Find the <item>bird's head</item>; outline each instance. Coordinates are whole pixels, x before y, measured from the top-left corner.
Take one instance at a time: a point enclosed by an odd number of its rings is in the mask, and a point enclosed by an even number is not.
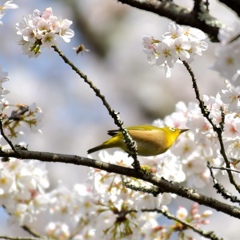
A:
[[[168,127],[164,127],[163,130],[164,131],[169,142],[170,147],[176,140],[180,134],[189,130],[190,129],[182,129],[166,126]]]

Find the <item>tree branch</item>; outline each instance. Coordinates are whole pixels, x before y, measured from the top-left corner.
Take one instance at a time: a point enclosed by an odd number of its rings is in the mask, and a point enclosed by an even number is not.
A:
[[[57,162],[84,166],[91,167],[107,171],[108,172],[119,174],[140,179],[145,181],[151,183],[159,188],[162,192],[174,193],[181,197],[186,198],[203,205],[207,206],[236,218],[240,218],[240,208],[224,203],[207,196],[198,193],[194,190],[182,186],[178,183],[168,181],[162,178],[158,178],[152,174],[148,174],[144,175],[138,172],[134,169],[124,167],[104,162],[97,160],[87,158],[74,155],[70,155],[53,153],[22,150],[18,150],[18,154],[11,150],[0,151],[0,157],[11,157],[18,158],[19,153],[22,159],[32,159],[39,160],[45,162]]]
[[[205,8],[205,11],[198,12],[197,15],[195,10],[191,11],[187,10],[187,9],[175,4],[175,3],[169,1],[147,0],[149,1],[137,0],[117,0],[120,2],[131,6],[140,9],[155,13],[161,16],[166,17],[176,22],[176,23],[186,25],[200,29],[208,35],[210,39],[214,42],[219,42],[218,35],[219,29],[223,27],[223,25],[220,21],[209,14],[207,8]]]
[[[23,229],[28,233],[34,237],[37,238],[41,238],[41,235],[40,235],[34,231],[26,225],[21,226],[22,228]]]
[[[9,145],[13,151],[17,153],[17,152],[13,144],[12,143],[5,134],[3,128],[2,119],[0,119],[0,133],[5,140]]]
[[[0,235],[0,239],[13,240],[40,240],[43,238],[38,238],[24,237],[17,237],[3,236]]]
[[[240,203],[240,199],[239,199],[224,188],[222,184],[218,183],[218,182],[214,175],[212,169],[215,168],[211,166],[209,161],[208,160],[207,165],[208,166],[213,182],[214,185],[213,186],[217,191],[217,193],[219,193],[226,199],[230,199],[231,202],[235,202]],[[231,171],[231,169],[227,169],[230,171]],[[223,169],[226,170],[226,168]]]
[[[177,217],[176,217],[168,212],[168,211],[156,208],[154,209],[142,209],[142,212],[157,212],[162,214],[169,219],[176,221],[180,223],[187,228],[189,228],[200,235],[206,238],[214,240],[223,240],[223,239],[216,236],[213,231],[205,232],[199,228],[196,227],[192,225],[186,221],[183,220]]]

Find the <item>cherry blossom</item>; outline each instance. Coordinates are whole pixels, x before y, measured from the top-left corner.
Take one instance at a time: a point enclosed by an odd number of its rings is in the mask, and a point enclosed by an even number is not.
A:
[[[23,53],[31,57],[37,57],[41,52],[41,48],[44,47],[50,48],[52,46],[57,44],[56,35],[58,35],[66,42],[70,42],[70,40],[74,35],[74,31],[69,28],[72,23],[69,19],[58,20],[56,16],[54,16],[51,8],[47,8],[41,13],[38,9],[34,10],[33,15],[25,16],[21,22],[16,24],[17,31],[17,35],[19,35],[19,43],[22,47]]]

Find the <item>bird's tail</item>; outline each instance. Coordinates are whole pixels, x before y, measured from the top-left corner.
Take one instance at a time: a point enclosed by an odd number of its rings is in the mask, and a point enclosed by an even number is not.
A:
[[[106,146],[100,145],[98,146],[97,146],[88,150],[87,153],[90,154],[97,151],[102,150],[106,148]]]
[[[121,148],[122,147],[121,145],[125,143],[122,143],[121,138],[119,142],[119,138],[117,137],[113,137],[104,142],[102,144],[88,150],[87,152],[88,154],[101,150],[110,148],[119,147]]]

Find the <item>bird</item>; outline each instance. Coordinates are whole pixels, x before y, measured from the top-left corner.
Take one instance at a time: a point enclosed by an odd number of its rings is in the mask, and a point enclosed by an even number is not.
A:
[[[143,156],[153,156],[161,154],[167,151],[172,145],[176,140],[180,134],[189,130],[190,129],[183,129],[175,128],[167,126],[159,128],[155,126],[149,125],[140,125],[138,126],[131,126],[126,128],[129,134],[132,138],[137,144],[137,151],[138,155]],[[101,144],[88,150],[87,153],[90,154],[97,151],[110,148],[119,148],[128,153],[130,153],[126,144],[124,140],[124,137],[120,129],[118,130],[110,130],[106,133],[112,137]]]

